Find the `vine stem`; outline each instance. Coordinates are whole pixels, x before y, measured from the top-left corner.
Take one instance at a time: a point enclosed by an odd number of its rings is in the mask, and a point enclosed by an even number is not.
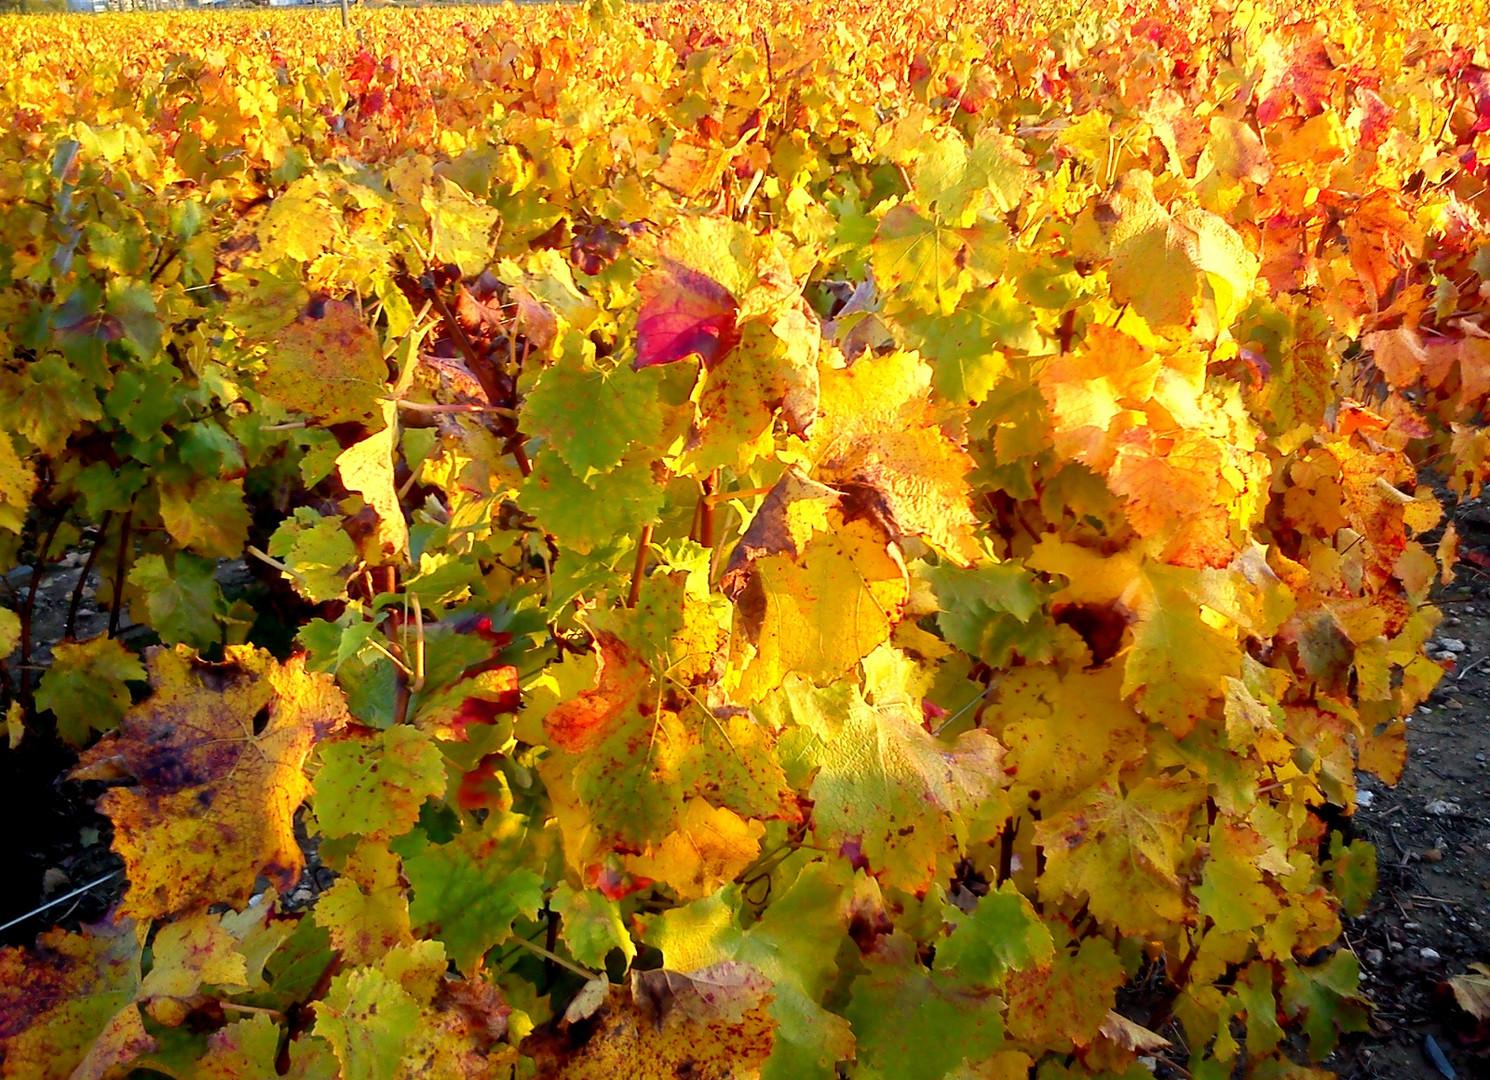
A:
[[[652,541],[654,526],[648,525],[643,527],[639,540],[630,586],[625,607],[634,609],[639,602],[646,565],[647,558]]]
[[[112,517],[112,511],[105,511],[100,522],[98,535],[91,549],[73,590],[64,630],[65,639],[70,641],[74,638],[76,623],[84,589],[101,552]]]
[[[225,1011],[267,1016],[278,1024],[284,1020],[283,1014],[271,1008],[238,1004],[233,1002],[219,1001],[218,1006]]]
[[[1167,976],[1167,980],[1170,984],[1170,989],[1156,1007],[1146,1026],[1151,1030],[1158,1032],[1172,1017],[1174,1006],[1187,981],[1190,970],[1198,955],[1199,945],[1192,946],[1172,976]]]
[[[14,918],[0,926],[0,933],[31,918],[86,893],[94,888],[122,875],[124,871],[120,869],[111,872],[87,884],[74,889],[39,906],[24,914]]]
[[[774,489],[769,486],[744,489],[740,489],[720,492],[706,493],[703,498],[704,503],[711,505],[738,498],[746,498],[769,494]]]
[[[526,948],[544,959],[563,967],[588,981],[598,980],[601,976],[597,973],[584,968],[565,959],[550,950],[518,936],[513,939],[520,946]]]
[[[715,504],[710,498],[717,489],[720,471],[716,469],[703,481],[699,515],[698,542],[703,548],[712,550],[714,546],[715,520]]]
[[[254,545],[247,545],[245,551],[249,554],[286,575],[301,581],[305,580],[304,576],[283,562],[269,555]]]
[[[416,634],[413,681],[409,688],[410,694],[417,694],[423,690],[425,682],[425,638],[422,605],[418,594],[413,592],[410,596],[413,610]]]
[[[66,515],[66,507],[57,511],[37,554],[37,561],[30,579],[26,599],[20,616],[21,628],[20,651],[20,681],[19,694],[22,699],[29,701],[31,677],[30,667],[33,624],[36,598],[47,561],[47,555]]]
[[[117,633],[123,605],[123,584],[128,562],[128,557],[132,536],[133,507],[124,516],[122,523],[113,581],[113,591],[107,635],[112,639]]]

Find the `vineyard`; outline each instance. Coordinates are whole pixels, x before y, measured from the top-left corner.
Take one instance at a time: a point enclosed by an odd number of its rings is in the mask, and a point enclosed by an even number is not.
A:
[[[0,697],[7,769],[84,815],[113,882],[11,930],[0,953],[0,1076],[19,1080],[588,1078],[1306,1080],[1373,1016],[1341,920],[1364,912],[1377,884],[1376,851],[1351,829],[1360,775],[1398,782],[1410,717],[1456,660],[1431,648],[1460,543],[1442,504],[1475,497],[1490,471],[1490,26],[1472,11],[1431,3],[1038,4],[589,2],[588,6],[453,8],[303,12],[0,18]],[[39,872],[5,902],[22,911],[44,896]],[[40,598],[69,576],[51,632]]]

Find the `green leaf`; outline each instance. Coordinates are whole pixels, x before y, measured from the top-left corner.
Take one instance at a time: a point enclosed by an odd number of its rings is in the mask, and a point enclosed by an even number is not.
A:
[[[1342,912],[1351,918],[1363,915],[1377,885],[1377,868],[1376,849],[1369,842],[1358,839],[1345,845],[1342,835],[1337,831],[1331,833],[1329,869],[1334,890],[1340,900]],[[3,640],[0,640],[0,651],[3,651]]]
[[[1239,974],[1235,982],[1236,996],[1246,1011],[1246,1044],[1249,1054],[1262,1055],[1271,1052],[1283,1038],[1283,1031],[1278,1022],[1278,1011],[1274,988],[1274,976],[1272,966],[1263,960],[1250,962]]]
[[[1008,667],[1017,656],[1032,664],[1049,660],[1056,652],[1056,626],[1042,611],[1046,600],[1045,592],[1036,582],[1031,571],[1020,562],[1010,561],[966,570],[946,563],[921,571],[934,588],[940,609],[937,622],[945,640],[995,668]]]
[[[135,621],[153,628],[167,644],[185,643],[200,651],[221,642],[223,630],[221,619],[224,609],[222,593],[214,577],[215,561],[176,551],[170,559],[153,553],[140,556],[130,570],[127,581],[141,596],[131,606],[131,614]]]
[[[342,1066],[343,1075],[361,1080],[393,1080],[399,1074],[406,1044],[412,1039],[419,1025],[421,1011],[419,1003],[400,984],[376,969],[362,968],[335,976],[326,997],[315,1005],[316,1019],[314,1033],[329,1042]]]
[[[1341,949],[1333,954],[1324,963],[1308,967],[1289,961],[1284,964],[1283,1004],[1290,1017],[1300,1018],[1308,1039],[1311,1060],[1319,1061],[1331,1054],[1337,1046],[1339,1034],[1369,1030],[1369,1012],[1359,995],[1359,961],[1349,950]]]
[[[319,751],[322,766],[316,777],[313,804],[321,831],[330,838],[355,834],[370,837],[399,837],[414,827],[425,800],[443,795],[447,783],[444,759],[431,737],[420,729],[404,725],[391,727],[376,736],[358,737],[322,744]]]
[[[560,546],[584,555],[612,541],[617,536],[635,536],[644,525],[657,523],[666,492],[654,477],[651,465],[645,458],[626,461],[607,474],[595,478],[594,488],[581,480],[554,449],[546,449],[533,460],[533,473],[527,478],[517,500],[524,509],[534,515],[543,531],[552,533]]]
[[[1001,1002],[989,993],[950,976],[926,971],[916,961],[913,941],[899,933],[866,960],[864,973],[856,978],[845,1014],[852,1024],[857,1042],[858,1075],[893,1080],[940,1080],[964,1059],[979,1060],[1002,1046],[1003,1032],[999,1017]]]
[[[200,477],[192,483],[162,483],[159,490],[161,516],[171,537],[179,546],[209,557],[240,558],[247,541],[251,515],[244,500],[243,479],[224,480]]]
[[[937,946],[936,970],[952,968],[971,981],[991,986],[997,977],[1009,971],[1048,964],[1055,950],[1050,933],[1029,902],[1011,881],[1005,881],[999,890],[981,897],[973,912],[959,920],[947,940]]]
[[[52,711],[56,718],[59,735],[72,746],[83,746],[92,731],[104,732],[116,727],[130,706],[131,698],[126,682],[146,680],[146,671],[138,657],[115,639],[98,637],[82,643],[61,642],[54,647],[52,664],[41,678],[36,695],[37,709]]]
[[[297,507],[292,518],[286,519],[269,539],[268,553],[281,560],[293,573],[285,575],[299,593],[315,604],[346,598],[346,580],[357,564],[358,553],[340,518],[322,515],[310,507]]]
[[[626,365],[605,373],[568,348],[555,364],[542,372],[536,385],[527,393],[522,407],[523,430],[532,436],[545,438],[578,478],[594,484],[596,475],[609,473],[620,464],[629,447],[636,444],[649,445],[660,436],[662,416],[657,397],[657,378],[646,371],[639,372]]]
[[[468,828],[443,845],[432,844],[415,833],[393,846],[403,856],[405,875],[413,888],[410,919],[425,934],[444,942],[459,970],[468,975],[475,973],[485,952],[508,938],[517,917],[534,918],[544,901],[544,880],[518,857],[526,839],[526,818],[512,814],[492,814],[481,828]]]
[[[163,328],[148,281],[121,277],[112,277],[108,283],[106,305],[108,311],[119,323],[124,333],[123,340],[140,359],[150,359],[160,351],[163,335]]]
[[[468,595],[473,588],[478,588],[481,580],[481,568],[478,562],[451,552],[425,552],[420,553],[418,571],[404,582],[405,595],[417,595],[427,611],[432,610],[438,605],[456,603]]]
[[[605,970],[605,960],[611,950],[620,949],[628,965],[635,958],[636,948],[622,919],[619,904],[596,891],[575,889],[566,882],[560,882],[550,901],[550,909],[561,917],[560,932],[571,953],[580,964],[601,971]]]

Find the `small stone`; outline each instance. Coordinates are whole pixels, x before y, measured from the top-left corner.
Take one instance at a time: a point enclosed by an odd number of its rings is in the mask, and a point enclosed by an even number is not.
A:
[[[1419,949],[1419,955],[1424,961],[1432,963],[1440,960],[1441,956],[1437,951],[1429,947],[1424,947]]]
[[[50,867],[43,873],[42,890],[44,896],[49,896],[69,886],[71,882],[69,875],[59,867]]]
[[[1441,638],[1438,642],[1439,650],[1452,654],[1459,654],[1467,651],[1467,646],[1465,642],[1459,639],[1453,638]]]
[[[1426,813],[1435,816],[1449,816],[1462,814],[1461,805],[1451,801],[1442,799],[1434,799],[1427,804],[1425,808]]]
[[[1431,863],[1437,863],[1442,861],[1444,854],[1440,848],[1435,847],[1427,850],[1423,853],[1424,860]]]
[[[1486,754],[1482,752],[1475,754],[1475,760],[1480,763],[1486,762],[1487,758]]]
[[[1416,930],[1420,928],[1420,924],[1415,921],[1408,921],[1403,924],[1404,929],[1411,930]]]
[[[1373,948],[1367,951],[1364,958],[1367,964],[1374,966],[1380,966],[1384,960],[1384,955],[1382,950]]]
[[[1388,940],[1388,950],[1394,953],[1397,953],[1403,951],[1404,947],[1401,942],[1394,940]]]
[[[289,900],[292,905],[300,906],[309,903],[313,895],[310,889],[301,887],[294,890],[290,895]]]
[[[1357,792],[1357,804],[1359,808],[1369,809],[1374,803],[1375,795],[1370,791],[1362,790]]]
[[[1446,627],[1453,628],[1461,625],[1461,620],[1457,617],[1451,616],[1444,619],[1442,624]]]

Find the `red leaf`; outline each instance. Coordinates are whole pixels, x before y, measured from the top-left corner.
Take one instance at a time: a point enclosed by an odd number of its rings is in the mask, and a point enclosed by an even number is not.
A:
[[[706,369],[711,369],[738,341],[736,322],[737,302],[728,289],[707,275],[667,259],[663,267],[646,275],[637,285],[643,300],[637,324],[637,369],[679,361],[698,354]]]
[[[483,757],[474,768],[463,774],[457,790],[457,803],[463,810],[470,811],[484,809],[489,811],[504,812],[512,808],[512,795],[503,776],[501,765],[504,756],[500,753],[491,753]]]
[[[348,68],[347,74],[348,80],[359,85],[365,89],[371,81],[376,73],[376,60],[368,51],[362,50],[354,57]]]

